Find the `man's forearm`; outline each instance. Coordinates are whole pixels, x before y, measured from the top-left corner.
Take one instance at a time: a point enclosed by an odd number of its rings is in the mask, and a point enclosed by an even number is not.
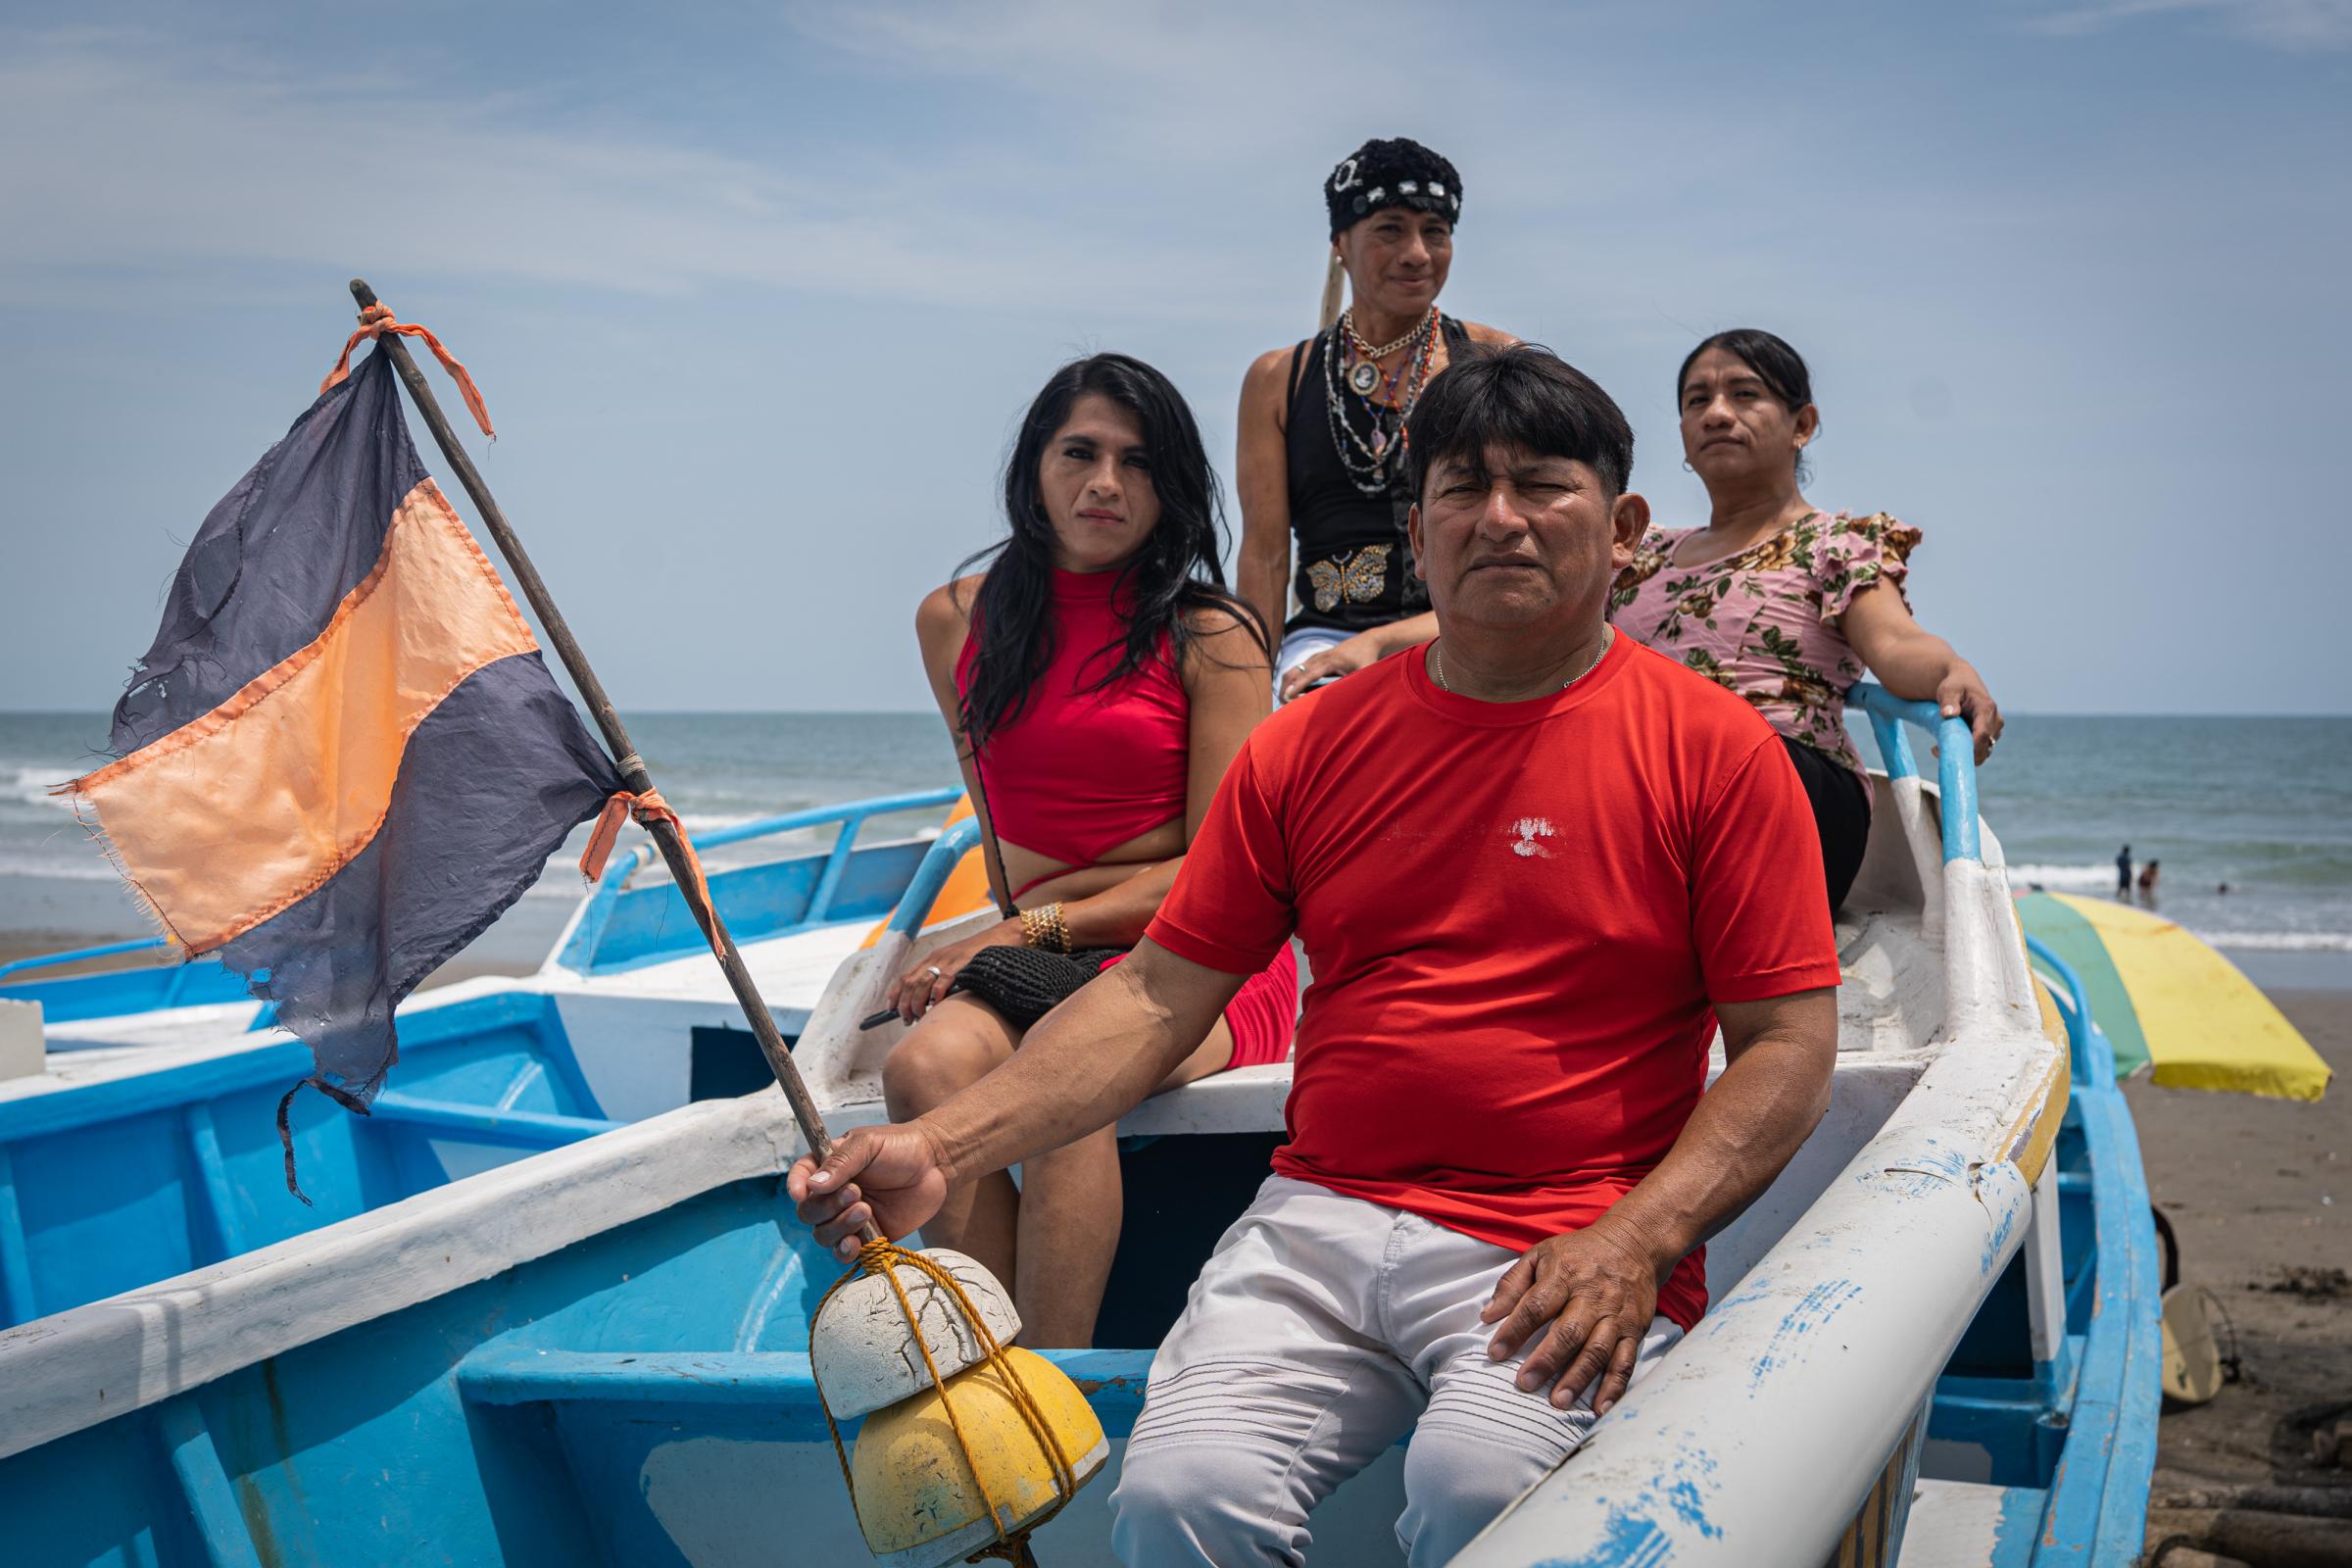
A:
[[[1710,1238],[1763,1193],[1803,1144],[1827,1107],[1836,1041],[1832,1032],[1826,1057],[1819,1040],[1771,1033],[1761,1036],[1737,1056],[1705,1094],[1663,1161],[1613,1205],[1596,1227],[1627,1233],[1656,1259],[1661,1280],[1675,1262]]]
[[[1032,1028],[1011,1059],[920,1119],[951,1183],[965,1183],[1107,1126],[1146,1098],[1202,1040],[1229,997],[1164,995],[1170,988],[1151,984],[1146,949],[1074,994]]]

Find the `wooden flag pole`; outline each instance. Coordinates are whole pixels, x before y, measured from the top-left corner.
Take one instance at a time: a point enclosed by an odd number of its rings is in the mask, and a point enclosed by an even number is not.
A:
[[[441,451],[462,483],[584,701],[614,758],[625,788],[638,795],[651,791],[654,784],[611,701],[531,561],[439,406],[402,337],[387,332],[375,339],[377,352],[387,354]],[[772,1072],[784,1092],[813,1156],[821,1163],[831,1148],[820,1114],[757,986],[715,907],[694,911]],[[696,882],[684,838],[674,823],[657,818],[646,825],[691,909],[695,902],[688,892]],[[379,302],[366,280],[354,278],[349,287],[363,311]],[[867,1239],[879,1239],[879,1233],[868,1225]]]

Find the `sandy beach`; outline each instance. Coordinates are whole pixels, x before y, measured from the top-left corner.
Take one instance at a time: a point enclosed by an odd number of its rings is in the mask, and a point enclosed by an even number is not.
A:
[[[2125,1089],[2138,1129],[2152,1198],[2179,1237],[2181,1280],[2211,1289],[2220,1305],[2215,1329],[2228,1354],[2226,1317],[2234,1324],[2243,1375],[2207,1405],[2164,1414],[2148,1535],[2150,1552],[2178,1535],[2203,1540],[2246,1561],[2352,1562],[2352,1518],[2269,1523],[2271,1552],[2258,1551],[2265,1521],[2215,1522],[2215,1511],[2165,1506],[2231,1486],[2331,1488],[2352,1502],[2352,1471],[2313,1463],[2313,1428],[2352,1414],[2352,993],[2277,991],[2271,995],[2337,1073],[2327,1097],[2316,1104],[2131,1084]],[[2334,1544],[2300,1555],[2306,1538]]]

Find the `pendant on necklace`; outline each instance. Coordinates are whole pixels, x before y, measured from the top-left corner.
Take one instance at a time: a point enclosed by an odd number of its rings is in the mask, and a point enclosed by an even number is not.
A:
[[[1368,360],[1357,362],[1348,373],[1348,386],[1359,395],[1369,397],[1374,393],[1380,383],[1380,373],[1376,364]]]

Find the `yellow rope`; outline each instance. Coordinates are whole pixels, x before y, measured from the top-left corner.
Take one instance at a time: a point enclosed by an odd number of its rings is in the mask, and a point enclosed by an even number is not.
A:
[[[889,1283],[945,1409],[958,1445],[997,1534],[993,1544],[966,1558],[967,1562],[994,1556],[1012,1563],[1028,1560],[1027,1538],[1059,1512],[1077,1490],[1072,1461],[1063,1451],[1042,1410],[958,1281],[927,1255],[877,1239],[861,1248],[856,1267],[836,1281],[821,1299],[810,1321],[811,1370],[844,1479],[862,1532],[863,1527],[845,1446],[814,1368],[814,1336],[826,1304],[843,1286],[862,1274],[879,1274]],[[1006,1534],[997,1505],[918,1323],[909,1298],[894,1272],[900,1263],[917,1269],[947,1293],[968,1325],[987,1364],[999,1374],[1053,1471],[1059,1498],[1054,1507],[1018,1531]]]

